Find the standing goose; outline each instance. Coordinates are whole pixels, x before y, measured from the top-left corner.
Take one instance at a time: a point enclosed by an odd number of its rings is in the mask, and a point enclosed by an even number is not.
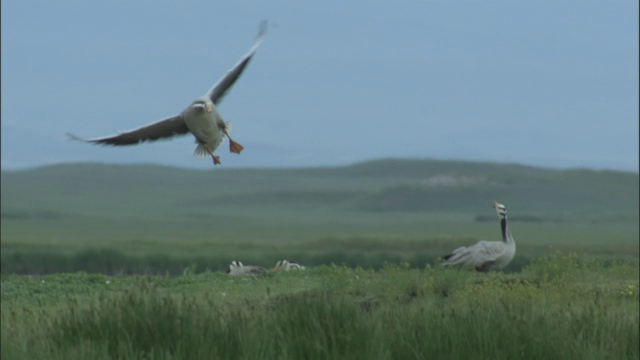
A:
[[[276,264],[272,270],[272,272],[288,271],[293,270],[304,270],[305,268],[304,266],[296,262],[292,261],[285,260],[281,260],[276,263]]]
[[[263,40],[267,27],[267,22],[263,21],[254,44],[248,52],[204,95],[196,100],[179,114],[148,125],[112,136],[92,139],[83,139],[71,134],[67,134],[73,139],[97,144],[117,146],[134,145],[144,142],[173,137],[190,133],[195,137],[195,141],[198,145],[194,153],[197,156],[212,156],[214,165],[221,164],[219,156],[214,155],[214,151],[219,147],[225,136],[229,138],[231,152],[239,154],[243,150],[243,146],[231,139],[228,132],[230,127],[222,118],[216,107],[243,72]]]
[[[480,241],[474,245],[469,247],[460,247],[454,250],[451,254],[444,256],[444,260],[443,265],[456,265],[466,267],[473,267],[480,272],[487,272],[492,269],[497,269],[502,268],[511,262],[514,256],[516,248],[514,240],[508,228],[507,217],[507,212],[505,206],[494,201],[492,206],[495,208],[500,220],[502,236],[503,241]]]
[[[259,275],[268,271],[266,269],[258,266],[244,266],[241,262],[233,260],[226,272],[226,273],[230,275]]]

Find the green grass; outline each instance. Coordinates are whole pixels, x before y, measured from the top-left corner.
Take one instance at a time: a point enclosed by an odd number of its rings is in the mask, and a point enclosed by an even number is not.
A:
[[[222,270],[233,259],[269,266],[283,257],[314,265],[340,263],[378,269],[386,261],[408,261],[415,267],[421,267],[460,245],[468,245],[482,239],[498,240],[500,231],[490,202],[497,200],[506,204],[510,215],[510,226],[518,247],[517,259],[507,271],[517,271],[533,258],[560,250],[598,257],[637,259],[639,255],[638,208],[638,174],[612,171],[552,170],[517,165],[425,160],[381,160],[344,167],[301,169],[229,169],[217,167],[209,171],[189,170],[147,165],[68,164],[20,171],[2,171],[2,273],[42,274],[78,270],[109,273],[180,273],[185,266],[195,262],[199,269]]]
[[[638,173],[542,169],[518,165],[424,160],[381,160],[344,167],[305,169],[216,169],[201,171],[152,166],[73,164],[2,173],[1,284],[1,359],[216,359],[343,359],[496,358],[531,359],[567,358],[596,359],[638,359],[639,220]],[[461,245],[500,238],[498,222],[490,203],[495,199],[508,206],[511,230],[517,243],[517,255],[505,271],[482,274],[437,267],[438,257]],[[221,272],[233,259],[270,268],[280,259],[297,260],[309,270],[249,278],[230,277]]]
[[[377,271],[358,268],[320,266],[303,271],[244,278],[213,272],[172,277],[160,276],[110,276],[82,273],[39,276],[2,275],[2,359],[98,359],[121,358],[203,359],[220,358],[249,359],[334,359],[507,358],[530,359],[568,358],[605,359],[634,359],[639,357],[639,262],[623,263],[569,255],[556,254],[535,260],[516,274],[491,273],[483,274],[439,267],[409,268],[407,264],[387,265]]]

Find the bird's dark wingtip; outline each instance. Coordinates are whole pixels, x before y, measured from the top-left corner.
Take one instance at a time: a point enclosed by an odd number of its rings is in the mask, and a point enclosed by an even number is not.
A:
[[[67,140],[71,140],[80,141],[86,142],[88,140],[79,137],[70,133],[67,132],[66,134]]]
[[[266,34],[268,27],[268,20],[264,19],[265,20],[262,20],[259,26],[259,31],[257,36],[256,39],[258,39],[262,37]]]

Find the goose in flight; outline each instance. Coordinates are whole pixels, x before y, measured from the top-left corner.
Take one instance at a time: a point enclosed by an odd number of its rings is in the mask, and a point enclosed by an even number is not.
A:
[[[231,139],[229,135],[229,124],[224,121],[216,107],[243,72],[263,40],[267,29],[267,22],[263,21],[260,26],[259,32],[253,45],[247,53],[215,84],[210,88],[206,94],[198,98],[179,114],[139,128],[107,137],[88,139],[83,139],[71,134],[67,134],[70,138],[96,144],[117,146],[134,145],[144,142],[174,137],[191,133],[195,138],[197,145],[194,155],[199,156],[211,156],[215,165],[220,164],[220,157],[213,154],[225,137],[229,138],[230,152],[239,154],[243,150],[243,146]]]
[[[288,271],[293,270],[304,270],[305,268],[304,266],[296,262],[292,261],[285,260],[281,260],[276,263],[276,264],[272,270],[272,272]]]
[[[245,266],[239,261],[234,260],[227,269],[226,273],[230,275],[259,275],[268,271],[266,269],[258,266],[254,266],[250,265],[249,266]]]
[[[466,267],[473,267],[480,272],[487,272],[492,269],[497,269],[505,266],[510,263],[514,256],[516,248],[514,240],[508,228],[507,217],[507,212],[505,206],[494,201],[493,206],[496,210],[500,221],[502,237],[502,241],[480,241],[474,245],[469,247],[460,247],[454,250],[451,254],[444,256],[444,261],[442,264],[446,266],[454,265]]]

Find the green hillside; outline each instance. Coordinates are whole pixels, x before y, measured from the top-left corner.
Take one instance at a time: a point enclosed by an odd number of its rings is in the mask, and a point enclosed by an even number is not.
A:
[[[187,263],[195,259],[218,269],[235,258],[276,261],[278,256],[302,258],[311,262],[342,260],[356,264],[379,266],[378,262],[420,256],[416,261],[430,260],[458,245],[466,245],[480,239],[498,239],[498,224],[490,202],[497,200],[507,205],[520,256],[528,257],[560,250],[571,250],[599,256],[638,257],[638,174],[612,171],[554,170],[519,165],[452,161],[387,159],[339,167],[292,169],[231,169],[219,167],[204,171],[147,165],[66,164],[27,170],[2,172],[2,244],[3,272],[11,270],[3,261],[60,256],[72,257],[86,251],[109,251],[123,258],[153,256],[176,258]]]

